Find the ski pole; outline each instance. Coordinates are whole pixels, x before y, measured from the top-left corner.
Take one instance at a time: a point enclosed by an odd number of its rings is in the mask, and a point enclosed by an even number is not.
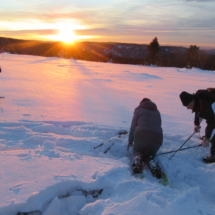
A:
[[[183,146],[196,132],[195,130],[192,135],[181,145],[169,159],[173,159],[172,158]]]
[[[111,148],[114,144],[114,142],[104,151],[105,155]]]
[[[93,148],[95,149],[103,145],[104,145],[104,143],[108,142],[113,138],[112,136],[109,140],[105,141],[98,145]],[[119,136],[118,135],[118,137],[119,137]]]
[[[103,145],[104,143],[104,142],[100,144],[99,145],[94,147],[94,149],[95,149]]]
[[[104,151],[105,155],[111,148],[114,144],[116,142],[114,142]],[[127,149],[128,150],[130,146],[129,147],[129,143]],[[120,137],[119,135],[118,137]]]
[[[198,147],[202,145],[200,143],[199,145],[187,147],[186,148],[182,148],[179,150],[177,151],[180,151],[188,149]],[[172,151],[166,152],[155,155],[156,156],[158,156],[171,153],[175,152],[178,150],[174,150]]]
[[[121,138],[121,135],[125,135],[129,132],[125,131],[122,131],[124,132],[119,132],[119,135],[114,137],[112,137],[106,141],[105,141],[98,145],[93,148],[95,149],[103,145],[105,145],[103,144],[111,141],[111,139],[116,138]]]

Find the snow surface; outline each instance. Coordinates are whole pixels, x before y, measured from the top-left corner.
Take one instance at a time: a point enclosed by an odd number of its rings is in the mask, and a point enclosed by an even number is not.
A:
[[[67,59],[5,54],[0,59],[0,65],[2,69],[0,76],[0,98],[0,111],[0,215],[14,215],[20,212],[33,212],[28,214],[59,215],[132,215],[148,214],[170,215],[210,215],[215,214],[215,164],[206,165],[201,160],[203,156],[209,154],[209,148],[199,147],[179,152],[170,160],[171,154],[156,157],[169,177],[171,186],[163,186],[145,169],[143,179],[137,179],[132,176],[130,170],[130,161],[131,151],[126,150],[128,135],[117,136],[120,131],[129,130],[134,109],[144,97],[148,97],[157,104],[162,116],[162,125],[164,132],[164,142],[158,153],[174,150],[180,147],[183,143],[193,132],[193,114],[180,104],[179,93],[184,90],[192,93],[201,88],[214,87],[215,73],[198,69],[163,68],[81,61]],[[186,143],[185,147],[198,145],[200,141],[197,134]],[[107,154],[103,153],[113,142],[114,144]],[[203,123],[201,135],[204,134],[205,123]],[[103,142],[104,146],[93,148]],[[97,197],[93,196],[92,192],[97,192]]]

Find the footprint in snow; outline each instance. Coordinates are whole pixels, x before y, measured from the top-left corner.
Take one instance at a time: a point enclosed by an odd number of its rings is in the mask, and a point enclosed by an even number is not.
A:
[[[9,189],[11,191],[15,194],[18,194],[19,192],[23,187],[23,185],[22,184],[18,184],[14,186]]]

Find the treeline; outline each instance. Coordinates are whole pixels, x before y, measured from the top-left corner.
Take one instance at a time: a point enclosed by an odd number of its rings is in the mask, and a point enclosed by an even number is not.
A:
[[[60,42],[53,42],[31,41],[0,37],[0,49],[13,54],[34,55],[48,57],[54,57],[71,58],[79,60],[95,61],[100,62],[109,62],[123,64],[148,65],[154,65],[162,67],[168,67],[191,68],[196,67],[205,70],[215,70],[215,55],[200,51],[196,45],[192,45],[188,48],[169,46],[160,46],[157,37],[154,38],[149,45],[144,45],[120,43],[107,43],[85,42],[75,43],[70,45]]]
[[[150,43],[148,47],[147,58],[149,62],[152,62],[152,59],[154,59],[153,63],[157,64],[159,66],[177,67],[184,68],[182,67],[191,68],[196,67],[205,70],[215,70],[215,55],[208,54],[204,52],[201,52],[199,48],[195,45],[190,45],[190,46],[186,51],[184,54],[179,54],[175,55],[175,54],[162,55],[162,52],[160,52],[160,48],[157,37],[155,37],[153,41]]]
[[[189,68],[194,68],[192,67],[199,68],[205,70],[209,70],[214,71],[215,69],[215,55],[206,53],[199,50],[199,49],[200,48],[195,45],[191,45],[190,48],[185,48],[180,51],[173,53],[175,52],[170,52],[166,51],[164,51],[170,47],[160,47],[157,37],[156,36],[148,46],[147,45],[146,55],[144,59],[134,59],[128,58],[112,57],[112,62],[116,63],[129,64],[151,65],[154,65],[162,67],[168,67]]]
[[[215,71],[215,55],[205,53],[201,53],[199,56],[199,61],[195,63],[191,64],[188,63],[186,59],[186,55],[178,54],[170,54],[160,55],[158,60],[157,60],[155,64],[149,64],[146,59],[135,59],[131,58],[113,57],[110,61],[114,63],[125,64],[146,65],[155,65],[161,67],[168,67],[187,68],[194,68],[192,67],[203,69],[201,70],[206,70]]]

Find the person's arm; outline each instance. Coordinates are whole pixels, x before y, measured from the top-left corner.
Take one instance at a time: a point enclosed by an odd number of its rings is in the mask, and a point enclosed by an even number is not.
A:
[[[203,119],[204,118],[199,117],[197,113],[195,111],[194,124],[194,131],[198,133],[199,131],[200,133],[201,126],[200,125]]]
[[[208,123],[205,129],[205,138],[206,138],[210,140],[214,129],[214,126],[212,126],[209,124]]]
[[[194,123],[194,127],[195,125],[199,126],[200,124],[200,118],[196,112],[195,111]]]
[[[136,111],[135,110],[131,124],[129,135],[128,144],[132,145],[134,140],[134,135],[135,127],[137,126],[138,118]]]
[[[214,129],[214,127],[207,124],[205,131],[205,135],[202,142],[201,143],[202,146],[207,147],[209,146],[210,139],[212,135],[212,133]]]

